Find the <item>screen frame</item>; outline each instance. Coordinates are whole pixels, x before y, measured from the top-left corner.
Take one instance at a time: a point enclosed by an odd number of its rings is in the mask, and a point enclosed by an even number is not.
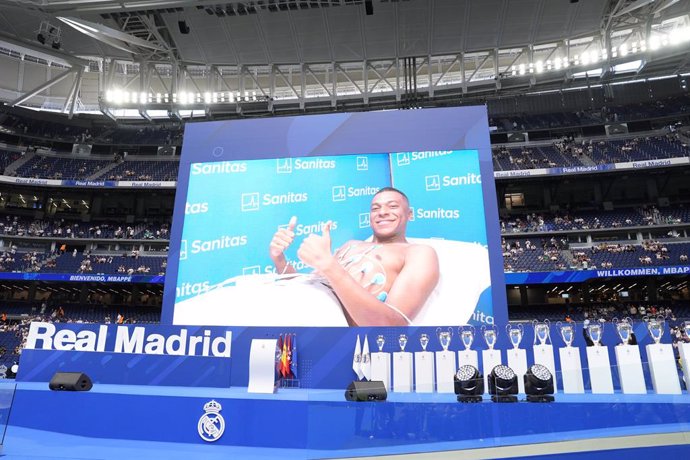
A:
[[[167,270],[165,280],[161,324],[173,324],[180,251],[190,173],[191,163],[304,157],[440,150],[478,150],[490,268],[494,324],[505,324],[508,319],[497,202],[486,105],[461,107],[311,115],[189,123],[185,127],[169,247]]]

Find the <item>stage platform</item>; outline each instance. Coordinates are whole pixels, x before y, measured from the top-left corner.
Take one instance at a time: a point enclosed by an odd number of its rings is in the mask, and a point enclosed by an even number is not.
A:
[[[50,392],[46,382],[21,382],[0,386],[3,404],[3,421],[7,421],[8,401],[12,401],[9,422],[3,444],[5,458],[78,458],[82,459],[187,458],[337,458],[452,451],[466,449],[489,454],[472,458],[498,458],[488,453],[505,446],[520,446],[571,443],[586,440],[590,451],[606,445],[605,440],[614,437],[638,437],[657,434],[678,434],[690,444],[690,395],[604,395],[566,395],[558,392],[555,403],[534,403],[496,404],[487,399],[477,404],[459,404],[452,394],[389,393],[387,402],[345,402],[343,390],[283,389],[272,395],[249,394],[241,387],[228,389],[96,384],[90,392]],[[204,405],[213,399],[221,405],[226,430],[216,442],[203,441],[198,432],[198,422],[204,415]],[[683,452],[688,446],[666,446]]]

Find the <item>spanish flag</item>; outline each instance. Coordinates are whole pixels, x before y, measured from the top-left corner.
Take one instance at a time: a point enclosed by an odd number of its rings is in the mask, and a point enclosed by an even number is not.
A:
[[[286,335],[286,339],[283,342],[281,357],[280,362],[280,373],[283,378],[287,377],[289,374],[288,360],[287,345],[288,340]]]

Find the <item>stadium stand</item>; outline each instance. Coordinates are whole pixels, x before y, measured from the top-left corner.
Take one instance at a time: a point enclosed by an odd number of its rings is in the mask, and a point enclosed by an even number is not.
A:
[[[550,145],[515,147],[502,146],[493,150],[494,164],[494,169],[498,171],[545,168],[582,166],[683,157],[687,157],[690,153],[690,148],[685,140],[677,133],[669,134],[663,136],[653,135],[616,140],[570,139],[562,139],[554,142]]]
[[[500,219],[501,231],[506,234],[530,232],[548,232],[570,230],[610,229],[643,226],[668,225],[690,223],[690,211],[684,207],[665,208],[661,209],[655,206],[637,207],[629,210],[595,211],[580,211],[569,213],[537,213],[523,214]]]
[[[33,219],[22,216],[11,216],[7,215],[4,220],[0,220],[0,235],[41,237],[74,238],[119,239],[157,239],[168,240],[170,223],[140,223],[125,226],[120,222],[115,221],[79,222],[73,222],[62,219],[49,220],[45,219]]]

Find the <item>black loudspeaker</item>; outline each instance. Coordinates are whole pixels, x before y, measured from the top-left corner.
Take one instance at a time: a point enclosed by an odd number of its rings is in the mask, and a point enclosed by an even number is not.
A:
[[[387,398],[387,391],[382,381],[353,381],[348,387],[345,393],[345,399],[348,401],[385,401]]]
[[[181,34],[189,34],[190,30],[189,26],[187,25],[186,21],[182,20],[183,21],[178,21],[178,27]]]
[[[93,386],[91,379],[86,374],[79,372],[56,372],[54,375],[49,384],[50,390],[63,391],[89,391]]]

